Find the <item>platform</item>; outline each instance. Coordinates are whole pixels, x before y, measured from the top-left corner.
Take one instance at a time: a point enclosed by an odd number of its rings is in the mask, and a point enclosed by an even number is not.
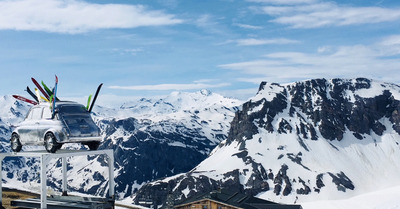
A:
[[[69,157],[81,156],[94,155],[106,155],[108,160],[109,182],[109,190],[108,197],[104,198],[103,197],[101,201],[111,202],[109,204],[113,204],[115,196],[114,191],[115,182],[114,181],[114,159],[113,150],[109,149],[105,150],[98,150],[94,151],[84,150],[59,150],[55,153],[49,153],[46,151],[13,152],[9,153],[0,153],[0,168],[2,168],[2,163],[4,158],[11,157],[35,157],[40,158],[41,166],[40,178],[41,190],[40,199],[32,199],[25,201],[21,200],[15,201],[19,204],[32,204],[36,204],[30,208],[38,208],[39,205],[41,209],[47,209],[54,208],[54,201],[58,201],[60,206],[60,202],[65,202],[70,203],[70,207],[63,207],[66,208],[86,208],[84,207],[73,207],[71,201],[77,200],[70,197],[59,197],[47,198],[47,177],[46,173],[48,164],[51,159],[58,158],[62,158],[62,190],[63,194],[67,194],[67,165],[66,158]],[[0,175],[0,203],[2,206],[2,169]],[[93,207],[91,206],[88,208],[108,208],[104,207],[97,206]],[[90,203],[87,200],[80,203],[86,203],[87,206]],[[17,206],[26,207],[31,207],[26,205],[15,205]],[[79,201],[75,205],[80,205]],[[106,206],[109,203],[105,203]],[[56,208],[62,208],[61,206]]]
[[[94,198],[84,197],[64,196],[58,196],[52,197],[47,198],[47,209],[67,209],[74,208],[91,209],[95,208],[96,209],[110,209],[114,207],[114,200],[107,198]],[[40,199],[36,198],[20,200],[15,200],[11,202],[11,206],[17,207],[30,208],[36,208],[40,207]]]

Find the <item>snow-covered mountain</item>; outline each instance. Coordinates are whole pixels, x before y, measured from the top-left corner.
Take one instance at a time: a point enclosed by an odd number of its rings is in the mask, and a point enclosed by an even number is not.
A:
[[[93,118],[101,129],[103,137],[103,142],[99,149],[114,148],[115,158],[115,177],[117,198],[123,198],[131,195],[145,183],[159,178],[173,175],[191,170],[195,166],[207,157],[210,152],[222,141],[226,139],[230,123],[242,102],[238,100],[224,97],[206,90],[193,93],[175,92],[166,97],[158,99],[143,99],[127,103],[118,108],[108,108],[96,106]],[[69,182],[70,189],[80,192],[98,195],[103,195],[107,189],[107,170],[104,156],[88,156],[68,159],[68,177],[74,180]],[[12,186],[20,188],[39,188],[38,180],[38,159],[21,159],[7,161],[4,166],[8,174],[4,177],[7,186]],[[1,145],[6,151],[10,151],[8,139],[10,138],[10,124],[15,124],[22,121],[30,106],[6,96],[0,102],[3,108],[0,112],[0,127],[5,129]],[[49,185],[57,190],[61,188],[61,170],[59,161],[52,161],[49,167]],[[74,149],[81,149],[84,147],[77,145],[63,146],[63,148]],[[26,147],[22,149],[44,149],[41,147]]]
[[[208,192],[223,187],[251,194],[269,200],[286,203],[297,203],[320,200],[330,200],[346,198],[394,186],[400,185],[400,86],[393,84],[375,81],[363,78],[355,79],[319,79],[303,81],[284,85],[262,82],[257,94],[243,105],[241,110],[237,112],[232,122],[227,139],[214,149],[208,158],[188,172],[146,184],[137,193],[133,201],[137,203],[142,199],[152,200],[156,205],[164,205],[167,199],[170,205],[172,200],[178,201],[188,198],[200,192]]]
[[[229,128],[229,124],[232,120],[236,111],[241,104],[239,100],[228,98],[203,90],[195,93],[176,92],[164,98],[155,100],[142,99],[136,102],[126,103],[118,109],[97,108],[96,113],[96,118],[103,134],[104,141],[101,148],[114,148],[116,159],[116,190],[121,198],[131,195],[145,183],[157,179],[189,171],[208,156],[211,151],[222,141],[226,139]]]
[[[11,149],[9,146],[9,142],[5,142],[10,140],[9,139],[11,135],[12,127],[12,125],[13,125],[17,124],[23,120],[30,107],[30,106],[23,102],[17,101],[12,97],[10,96],[4,96],[0,98],[0,151],[10,151]]]

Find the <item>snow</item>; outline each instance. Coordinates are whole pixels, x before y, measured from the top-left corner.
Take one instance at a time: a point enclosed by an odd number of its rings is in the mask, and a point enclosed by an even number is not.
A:
[[[363,194],[346,199],[336,200],[317,201],[301,203],[302,207],[305,209],[322,209],[320,208],[329,209],[352,209],[356,208],[369,209],[400,209],[400,186],[396,186],[385,189],[373,192]]]
[[[371,83],[371,87],[367,89],[367,88],[362,89],[355,91],[355,94],[362,97],[369,98],[377,96],[382,94],[384,90],[390,90],[395,99],[400,100],[400,93],[399,89],[400,89],[398,85],[383,82],[379,82],[376,81],[372,82]]]
[[[231,157],[235,154],[241,152],[238,150],[239,146],[236,141],[230,146],[225,146],[216,151],[205,160],[200,163],[194,170],[197,172],[192,175],[198,176],[203,175],[203,172],[207,172],[208,176],[212,175],[214,179],[220,179],[224,176],[221,174],[240,168],[248,167],[250,170],[251,166],[249,165],[245,165],[241,159],[236,157]]]
[[[283,86],[280,86],[276,84],[267,83],[264,87],[264,89],[260,90],[252,99],[251,97],[251,101],[254,102],[258,101],[262,99],[266,99],[268,101],[272,101],[276,96],[278,94],[283,92],[284,88]]]
[[[188,146],[180,142],[171,142],[173,143],[168,143],[169,146],[186,147]]]
[[[258,112],[264,107],[265,102],[264,100],[261,104],[253,108],[249,111],[248,110],[248,115],[250,115],[250,114]]]
[[[184,197],[187,197],[190,191],[189,187],[187,186],[183,191],[182,189],[182,193],[186,196]]]

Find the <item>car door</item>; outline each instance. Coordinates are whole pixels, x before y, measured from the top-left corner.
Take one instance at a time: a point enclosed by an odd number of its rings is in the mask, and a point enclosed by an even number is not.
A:
[[[51,108],[45,107],[43,108],[42,117],[37,127],[38,129],[38,136],[40,141],[43,141],[45,133],[50,129],[54,127],[54,123],[52,119],[52,113],[50,109]]]
[[[42,116],[42,107],[37,106],[39,107],[33,107],[26,118],[23,123],[21,123],[19,128],[20,140],[23,142],[30,144],[35,143],[38,139],[38,132],[37,128],[40,120]]]

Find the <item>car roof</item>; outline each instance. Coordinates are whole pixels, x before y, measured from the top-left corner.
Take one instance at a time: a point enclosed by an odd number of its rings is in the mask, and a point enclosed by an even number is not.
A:
[[[56,106],[69,105],[76,105],[83,106],[83,105],[76,102],[70,101],[58,101],[57,103],[56,101]],[[44,102],[33,106],[34,107],[50,107],[50,103],[48,102]]]

